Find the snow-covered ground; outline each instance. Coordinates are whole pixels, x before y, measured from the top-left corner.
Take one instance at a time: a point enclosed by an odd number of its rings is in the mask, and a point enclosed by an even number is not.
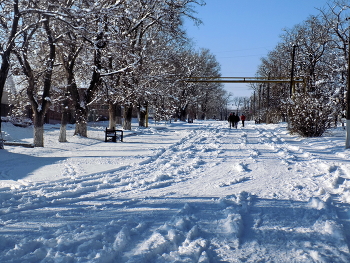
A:
[[[90,124],[88,138],[73,136],[73,126],[68,127],[68,143],[58,143],[59,125],[45,125],[45,148],[27,148],[16,146],[8,146],[0,152],[0,262],[125,262],[129,263],[196,262],[350,262],[350,151],[345,149],[345,132],[340,128],[329,131],[323,138],[302,138],[288,133],[285,124],[256,125],[248,121],[246,127],[229,130],[227,122],[211,121],[195,121],[195,123],[152,124],[149,128],[142,129],[134,127],[132,132],[126,132],[124,142],[104,142],[104,124]],[[6,141],[32,142],[32,128],[19,128],[3,122]]]

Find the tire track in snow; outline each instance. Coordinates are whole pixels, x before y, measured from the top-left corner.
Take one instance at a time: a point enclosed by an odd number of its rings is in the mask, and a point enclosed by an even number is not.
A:
[[[224,167],[224,171],[220,171],[220,176],[217,177],[216,185],[219,187],[226,187],[242,183],[243,183],[252,179],[249,175],[251,171],[249,167],[252,162],[255,162],[254,158],[252,158],[255,152],[250,148],[247,142],[247,131],[240,129],[231,129],[226,127],[226,125],[220,125],[220,131],[221,135],[219,141],[223,148],[225,153],[230,152],[227,156],[223,156],[221,159],[221,163],[230,163],[229,170]]]
[[[344,154],[336,154],[342,159],[344,159],[345,164],[341,164],[338,162],[326,162],[320,160],[332,159],[326,157],[336,153],[332,152],[324,152],[321,150],[318,152],[310,150],[308,140],[312,140],[312,138],[303,138],[304,142],[300,146],[294,146],[286,142],[279,133],[268,131],[265,128],[259,127],[258,131],[262,142],[268,145],[278,153],[282,162],[290,166],[297,166],[312,167],[313,173],[309,175],[314,178],[319,182],[315,182],[310,178],[308,188],[311,184],[313,189],[318,186],[322,186],[318,192],[322,201],[317,201],[316,209],[324,209],[324,202],[327,202],[328,209],[333,210],[334,216],[334,224],[343,225],[342,232],[343,230],[342,237],[347,244],[347,245],[350,250],[350,214],[347,212],[350,211],[350,166],[346,164],[347,156]],[[295,184],[291,183],[291,185],[296,193],[298,189],[305,191],[306,185]],[[324,140],[319,146],[322,150],[322,143],[325,144],[330,143],[330,141]]]
[[[249,161],[236,160],[230,169],[240,176],[249,174],[250,163],[263,161],[264,155],[281,157],[267,134],[255,133],[248,137],[248,132],[239,130],[235,133],[231,133],[226,130],[204,128],[193,132],[182,140],[166,149],[159,150],[153,157],[136,165],[121,167],[116,171],[79,177],[73,177],[49,183],[35,183],[25,182],[16,188],[6,188],[1,193],[2,208],[8,208],[1,217],[0,224],[8,230],[24,232],[31,228],[21,229],[21,220],[32,219],[32,224],[36,226],[41,222],[42,226],[32,231],[40,237],[16,242],[7,236],[0,246],[6,248],[2,258],[11,260],[24,257],[29,261],[36,256],[48,253],[59,262],[70,262],[73,253],[81,262],[189,262],[288,262],[292,258],[297,262],[349,262],[349,252],[344,246],[344,237],[332,203],[314,197],[308,202],[299,202],[288,200],[258,199],[247,193],[229,196],[221,199],[181,198],[172,201],[171,198],[151,198],[122,200],[121,195],[122,191],[140,192],[197,177],[209,166],[224,161],[219,158],[221,145],[226,142],[226,135],[231,134],[230,139],[235,138],[234,149],[244,151],[240,156],[252,157]],[[320,179],[329,175],[329,184],[334,191],[347,185],[347,171],[345,166],[324,164],[317,173]],[[79,166],[72,164],[65,169],[79,175]],[[268,151],[263,150],[265,143],[270,144]],[[50,217],[49,225],[45,223],[45,216]],[[261,146],[251,142],[260,139]],[[190,164],[186,164],[189,158],[196,159]],[[335,175],[342,179],[333,181]],[[271,140],[278,145],[282,142]],[[16,217],[10,214],[17,212]]]
[[[320,193],[328,198],[329,203],[335,211],[337,215],[339,223],[343,225],[343,232],[345,236],[348,247],[350,249],[350,186],[350,181],[349,170],[348,166],[344,165],[340,165],[335,163],[327,163],[319,161],[317,167],[314,168],[318,173],[317,178],[319,182],[319,185],[324,186],[320,189]]]
[[[236,196],[229,196],[231,197],[214,200],[200,199],[193,200],[189,199],[187,203],[168,221],[158,227],[154,230],[148,233],[146,237],[142,239],[136,236],[135,241],[138,241],[123,251],[122,262],[133,263],[140,262],[146,259],[150,262],[220,262],[220,257],[218,253],[222,240],[229,243],[231,247],[238,248],[240,241],[240,237],[243,231],[244,226],[241,214],[242,206],[238,202]]]
[[[238,253],[234,253],[230,256],[238,255],[243,259],[250,259],[246,262],[252,262],[262,260],[265,262],[289,262],[292,257],[294,262],[346,262],[350,259],[349,254],[349,249],[344,245],[346,244],[342,226],[337,219],[337,216],[331,204],[323,201],[318,198],[312,198],[308,202],[304,202],[289,200],[281,200],[253,198],[251,204],[248,208],[248,213],[243,214],[246,230]]]
[[[141,190],[163,187],[171,184],[177,182],[185,181],[192,178],[197,177],[201,170],[203,171],[215,161],[220,152],[220,142],[216,140],[217,135],[217,131],[209,128],[194,130],[179,142],[162,151],[148,160],[144,161],[141,166],[137,166],[130,172],[132,179],[128,185],[128,187],[135,189],[139,188]],[[145,174],[145,169],[148,174]]]
[[[304,152],[297,146],[293,146],[289,144],[276,132],[267,130],[267,129],[261,126],[257,126],[257,130],[259,139],[262,144],[269,146],[269,147],[275,155],[278,160],[279,158],[283,164],[289,165],[293,165],[300,161],[305,160],[304,156]]]
[[[346,262],[350,259],[348,250],[344,245],[344,237],[342,229],[330,204],[324,202],[317,198],[313,198],[308,202],[302,202],[287,200],[260,199],[243,192],[238,195],[232,195],[224,198],[213,200],[198,199],[190,200],[169,220],[151,230],[152,226],[147,227],[148,231],[144,231],[133,237],[128,238],[131,246],[125,245],[121,256],[122,262],[135,263],[146,259],[149,262],[269,262],[273,261],[280,262],[288,262],[292,258],[297,262],[316,262],[321,259],[325,262]]]
[[[134,191],[141,192],[147,190],[164,187],[196,177],[209,166],[216,162],[221,162],[217,158],[220,152],[220,139],[221,129],[214,128],[209,126],[191,131],[189,135],[167,148],[159,150],[151,157],[133,166],[129,165],[121,167],[110,173],[100,173],[84,176],[79,176],[81,169],[72,161],[64,162],[64,167],[63,172],[70,177],[64,179],[45,183],[35,183],[25,182],[16,189],[5,190],[8,194],[8,200],[4,200],[2,208],[0,210],[0,214],[23,211],[34,207],[39,208],[47,206],[68,204],[85,201],[91,198],[98,199],[107,199],[111,196],[119,196],[124,192]]]

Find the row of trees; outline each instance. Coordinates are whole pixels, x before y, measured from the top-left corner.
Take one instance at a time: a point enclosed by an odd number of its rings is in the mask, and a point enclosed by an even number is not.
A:
[[[305,136],[321,136],[326,129],[336,124],[339,117],[343,115],[346,109],[346,101],[345,97],[348,73],[348,60],[349,24],[347,20],[350,8],[349,1],[345,0],[329,1],[327,6],[319,10],[319,14],[311,17],[290,29],[286,29],[281,36],[281,41],[266,57],[262,58],[257,74],[267,79],[291,79],[292,76],[305,79],[305,84],[285,83],[274,83],[253,86],[255,93],[260,94],[259,105],[254,106],[259,109],[260,117],[264,120],[276,121],[282,118],[289,118],[290,130]]]
[[[96,101],[109,105],[110,128],[116,127],[116,107],[124,106],[124,129],[131,129],[132,110],[136,105],[140,111],[140,124],[142,125],[147,107],[151,106],[156,109],[157,117],[168,118],[174,115],[184,120],[189,112],[200,113],[203,118],[221,109],[227,95],[219,83],[203,84],[186,82],[183,80],[197,76],[220,76],[220,66],[213,55],[207,50],[195,51],[191,46],[182,27],[184,17],[191,18],[196,24],[201,22],[193,16],[195,6],[205,4],[200,0],[17,0],[1,0],[0,5],[0,52],[1,56],[0,83],[0,96],[2,96],[6,81],[11,73],[16,79],[16,95],[22,107],[29,101],[33,113],[34,123],[34,146],[44,147],[44,137],[43,128],[45,115],[48,109],[54,105],[62,105],[62,123],[60,141],[65,141],[65,125],[69,108],[73,108],[75,113],[75,134],[87,137],[87,118],[90,105]],[[26,94],[22,99],[21,94]]]

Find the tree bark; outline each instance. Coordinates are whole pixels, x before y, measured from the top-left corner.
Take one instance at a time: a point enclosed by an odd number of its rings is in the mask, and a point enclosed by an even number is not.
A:
[[[38,27],[33,28],[33,29],[29,34],[25,33],[24,36],[25,40],[20,52],[16,52],[17,57],[24,73],[28,80],[27,95],[30,102],[34,117],[34,147],[44,147],[44,118],[47,111],[49,107],[51,102],[50,93],[54,64],[56,56],[56,49],[55,42],[50,26],[50,17],[45,15],[45,19],[43,22],[43,26],[46,33],[48,44],[48,54],[45,66],[45,70],[43,72],[43,80],[42,95],[37,94],[35,88],[38,84],[37,79],[32,69],[29,61],[27,56],[29,43],[36,31]]]
[[[101,76],[100,72],[102,68],[101,59],[101,48],[97,44],[94,54],[94,69],[89,86],[85,93],[81,98],[76,86],[75,81],[73,87],[75,88],[74,92],[75,94],[76,118],[75,135],[79,135],[87,138],[87,127],[89,108],[88,110],[88,105],[93,101],[95,92],[100,82]],[[99,43],[103,36],[102,34],[99,34],[96,39],[96,43]],[[83,102],[83,106],[82,103],[80,103]]]
[[[41,105],[36,101],[34,93],[34,87],[35,83],[33,75],[32,84],[33,85],[28,91],[29,98],[31,103],[34,114],[34,147],[44,147],[44,118],[47,111],[51,102],[50,101],[50,93],[52,78],[54,63],[56,56],[56,48],[53,37],[52,32],[50,28],[50,18],[46,15],[46,20],[43,22],[44,28],[47,34],[48,43],[49,47],[49,56],[47,60],[44,74],[43,93],[41,100]]]
[[[75,131],[74,135],[79,135],[83,137],[87,137],[87,120],[88,112],[86,108],[80,107],[76,111],[76,118]]]
[[[68,55],[65,57],[62,52],[62,56],[63,66],[65,70],[67,82],[67,92],[66,97],[65,106],[63,110],[61,126],[62,132],[64,132],[66,128],[66,125],[68,121],[69,113],[67,108],[69,103],[69,95],[73,103],[75,111],[77,113],[80,108],[80,97],[77,86],[75,80],[74,71],[76,60],[83,47],[78,47],[75,45],[70,45],[68,48]],[[79,134],[80,129],[77,130],[77,127],[75,127],[75,134]],[[59,141],[62,142],[60,137]],[[64,141],[64,138],[62,138],[62,141]]]
[[[87,137],[87,122],[88,110],[86,106],[87,100],[85,94],[80,94],[74,78],[74,61],[71,61],[70,66],[66,69],[68,77],[67,76],[68,82],[68,89],[70,94],[73,101],[75,112],[75,130],[74,135],[79,135],[83,137]],[[81,101],[84,101],[83,105],[82,105]]]
[[[180,109],[180,121],[186,121],[187,115],[187,111],[188,105],[186,105],[186,106]]]
[[[68,107],[68,98],[66,98],[64,102],[63,109],[62,108],[61,124],[60,129],[59,142],[67,142],[66,129],[66,128],[68,121],[69,114]]]
[[[121,125],[122,125],[122,109],[121,105],[116,105],[116,124]]]
[[[18,4],[18,0],[14,0],[13,3],[13,16],[11,32],[8,39],[7,47],[4,51],[1,56],[1,62],[2,60],[0,71],[0,105],[2,98],[4,89],[10,66],[9,63],[11,52],[14,46],[14,39],[17,32],[20,17]],[[0,108],[0,136],[2,131],[2,124],[1,115],[2,117],[1,107]],[[4,149],[4,144],[1,135],[0,137],[0,149]]]
[[[124,109],[124,120],[123,129],[126,130],[131,130],[132,116],[133,105],[130,103],[131,104],[127,104]]]
[[[67,125],[66,121],[63,120],[67,117],[64,116],[67,114],[63,113],[62,116],[61,124],[60,129],[59,142],[67,142],[66,129],[66,125]],[[65,121],[65,125],[64,123]]]
[[[146,127],[146,111],[140,110],[139,113],[139,126],[142,127]]]
[[[42,113],[44,112],[39,112],[35,111],[34,118],[34,147],[44,147],[44,120],[45,114]]]
[[[138,110],[139,108],[139,126],[142,127],[147,127],[146,123],[148,103],[146,102],[143,104],[145,105],[139,104]]]
[[[116,105],[111,102],[109,102],[109,129],[115,129],[116,127]]]

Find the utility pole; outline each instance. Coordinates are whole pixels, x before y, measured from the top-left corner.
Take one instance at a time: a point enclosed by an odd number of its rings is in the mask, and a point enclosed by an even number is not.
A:
[[[294,93],[294,65],[295,55],[295,51],[298,46],[295,44],[293,44],[292,57],[292,65],[291,70],[290,87],[290,97],[292,97]]]
[[[349,23],[348,29],[349,33],[348,38],[348,59],[347,78],[347,86],[346,105],[346,140],[345,149],[349,149],[350,147],[350,25]],[[350,17],[349,17],[345,19],[348,21],[350,18]]]
[[[295,51],[298,46],[295,44],[293,44],[292,55],[291,75],[290,78],[290,96],[291,100],[293,98],[294,90],[294,65],[295,55]],[[287,127],[289,131],[291,128],[290,118],[289,118],[291,114],[290,106],[289,105],[287,113],[288,119],[287,124],[288,122],[288,126]]]
[[[259,91],[258,100],[259,98],[258,105],[258,122],[260,125],[260,120],[261,106],[261,97],[262,97],[261,95],[262,85],[259,85]]]
[[[256,121],[256,92],[254,89],[253,103],[253,115]]]
[[[267,107],[266,120],[266,124],[269,124],[270,122],[270,117],[269,119],[270,111],[270,83],[267,83]],[[269,72],[268,75],[268,81],[270,78],[270,73],[272,72]]]

